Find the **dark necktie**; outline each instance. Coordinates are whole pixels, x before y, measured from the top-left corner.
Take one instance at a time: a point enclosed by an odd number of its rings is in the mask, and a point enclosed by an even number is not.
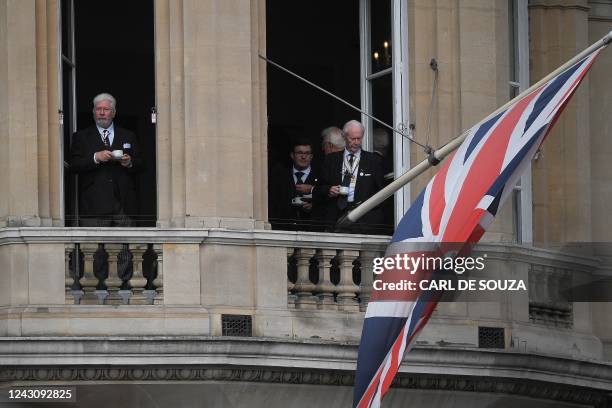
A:
[[[109,131],[108,129],[104,129],[102,133],[102,137],[104,145],[108,148],[110,148],[109,135]]]
[[[296,183],[294,184],[298,185],[303,184],[303,182],[302,178],[304,174],[303,172],[297,171],[299,172],[295,172],[296,179]]]
[[[351,171],[353,166],[354,160],[354,154],[350,153],[349,156],[349,168],[346,169],[342,180],[341,186],[345,187],[349,187],[351,181],[352,175]],[[337,201],[337,205],[340,210],[344,210],[348,204],[348,195],[340,195]]]

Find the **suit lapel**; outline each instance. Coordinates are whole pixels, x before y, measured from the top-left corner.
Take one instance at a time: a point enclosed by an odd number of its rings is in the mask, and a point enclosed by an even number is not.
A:
[[[335,160],[336,160],[336,164],[334,167],[339,170],[337,170],[334,175],[334,185],[340,185],[342,182],[343,175],[342,174],[344,155],[344,149],[343,151],[337,153]]]
[[[114,126],[114,133],[113,142],[110,149],[111,151],[115,150],[122,149],[122,147],[121,132],[117,126]]]
[[[292,192],[292,197],[295,193],[295,185],[293,175],[293,170],[294,169],[290,168],[287,174],[287,183],[288,181],[289,190],[287,190]]]
[[[362,178],[361,174],[367,173],[369,167],[368,156],[362,149],[360,156],[359,166],[357,170],[357,177],[355,189],[355,202],[362,201],[361,193],[362,189]]]
[[[304,182],[306,184],[314,185],[315,184],[317,180],[311,166],[311,170],[308,176]]]
[[[94,125],[91,129],[89,140],[91,140],[88,142],[92,145],[95,152],[103,150],[107,150],[102,140],[102,136],[101,135],[98,131],[97,127]]]

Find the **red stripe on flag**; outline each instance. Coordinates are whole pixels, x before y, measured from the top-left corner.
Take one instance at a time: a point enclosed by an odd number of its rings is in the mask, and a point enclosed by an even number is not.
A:
[[[450,165],[456,152],[453,152],[451,156],[447,160],[440,172],[434,178],[430,194],[429,204],[429,219],[433,235],[438,235],[441,221],[442,215],[446,206],[445,195],[445,187],[446,179]]]
[[[461,188],[447,225],[442,241],[465,242],[471,234],[478,220],[471,214],[500,173],[502,165],[511,135],[523,113],[529,104],[540,92],[536,91],[522,99],[502,120],[487,140],[475,159]]]
[[[391,363],[389,368],[383,379],[381,390],[381,399],[383,395],[385,395],[391,384],[397,372],[403,356],[399,356],[399,354],[403,340],[406,334],[406,325],[404,325],[395,342],[391,350]]]
[[[379,367],[375,376],[362,397],[356,408],[369,408],[373,397],[377,389],[379,384],[382,371],[382,367]]]

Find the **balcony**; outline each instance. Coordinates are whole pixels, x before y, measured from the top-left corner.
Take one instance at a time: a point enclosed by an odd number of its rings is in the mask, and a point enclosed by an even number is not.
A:
[[[0,261],[9,267],[0,271],[0,356],[0,381],[23,383],[41,381],[175,381],[235,381],[338,385],[348,399],[364,311],[372,288],[371,258],[383,255],[389,237],[258,230],[196,229],[166,229],[8,228],[0,231]],[[543,389],[560,394],[563,387],[574,387],[576,392],[565,395],[558,401],[576,403],[590,399],[606,400],[603,391],[612,380],[612,367],[604,360],[604,347],[591,322],[591,304],[562,301],[557,295],[570,275],[590,276],[601,270],[601,258],[512,245],[481,244],[478,253],[487,255],[487,267],[503,277],[528,281],[528,292],[512,293],[493,301],[463,301],[441,302],[396,381],[399,389],[454,390],[478,390],[544,398]],[[490,380],[486,387],[476,379],[483,375]],[[520,389],[517,380],[531,384]],[[485,375],[478,367],[489,369]]]

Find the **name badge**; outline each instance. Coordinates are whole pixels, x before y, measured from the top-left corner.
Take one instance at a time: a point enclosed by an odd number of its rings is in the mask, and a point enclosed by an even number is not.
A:
[[[124,143],[123,145],[123,149],[129,149],[131,148],[131,144],[129,143]]]

